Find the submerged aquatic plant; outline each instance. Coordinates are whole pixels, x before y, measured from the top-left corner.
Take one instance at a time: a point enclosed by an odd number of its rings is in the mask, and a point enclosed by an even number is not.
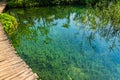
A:
[[[0,20],[2,23],[3,27],[5,30],[7,34],[11,34],[13,31],[17,29],[18,25],[17,20],[12,16],[8,14],[4,13],[3,13],[1,14],[0,15]]]
[[[86,30],[88,29],[85,28],[89,26],[83,26],[81,22],[78,22],[80,15],[78,14],[84,14],[85,9],[82,8],[82,9],[74,7],[69,8],[71,7],[65,8],[66,7],[60,8],[58,8],[54,7],[56,8],[52,8],[46,9],[48,8],[43,8],[27,10],[22,14],[20,14],[21,10],[16,9],[14,13],[17,13],[20,23],[20,26],[14,34],[10,35],[10,37],[11,41],[18,52],[18,53],[26,62],[33,70],[35,72],[39,75],[42,80],[118,80],[115,78],[120,78],[119,73],[120,75],[119,67],[120,65],[118,61],[118,63],[114,63],[114,62],[110,56],[111,56],[112,52],[110,54],[108,48],[110,44],[111,46],[111,50],[114,46],[111,42],[109,43],[104,42],[104,38],[100,39],[99,35],[95,34],[91,29]],[[83,21],[85,22],[89,19],[87,15],[86,18],[87,19]],[[120,57],[116,56],[115,55],[115,59],[118,59]],[[100,29],[101,32],[105,29]],[[34,23],[33,25],[29,25],[29,24]],[[88,15],[93,17],[95,17],[92,15]],[[99,33],[99,29],[97,32]]]

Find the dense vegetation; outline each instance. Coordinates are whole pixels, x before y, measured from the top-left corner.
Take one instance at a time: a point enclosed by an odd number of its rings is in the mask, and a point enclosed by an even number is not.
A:
[[[7,34],[11,34],[15,29],[16,31],[16,29],[18,25],[17,20],[15,19],[16,18],[8,14],[4,13],[3,13],[1,14],[0,15],[0,20],[2,23],[3,27],[7,33]]]
[[[89,3],[93,4],[97,1],[95,0],[9,0],[8,2],[8,6],[13,7],[21,7],[34,6],[45,6],[58,5],[67,5],[70,4],[68,5],[73,4],[91,4]]]
[[[94,5],[99,2],[102,2],[106,4],[106,5],[110,2],[112,1],[113,2],[115,3],[120,0],[9,0],[8,2],[8,6],[11,7],[26,7],[30,6],[28,7],[39,6],[47,6],[60,5]]]

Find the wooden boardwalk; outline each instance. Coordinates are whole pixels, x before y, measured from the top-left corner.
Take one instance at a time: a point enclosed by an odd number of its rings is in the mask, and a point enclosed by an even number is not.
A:
[[[6,3],[4,2],[0,2],[0,13],[2,13],[6,5]]]
[[[0,24],[0,80],[37,80],[38,76],[37,78],[37,74],[33,73],[31,69],[30,70],[29,66],[27,66],[25,62],[17,55],[15,54],[17,53],[8,39],[2,27],[1,22]],[[6,3],[0,3],[0,13],[3,11],[6,5]]]

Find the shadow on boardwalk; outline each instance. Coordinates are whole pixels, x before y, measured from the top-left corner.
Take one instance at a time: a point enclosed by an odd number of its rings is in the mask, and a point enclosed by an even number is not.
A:
[[[17,53],[13,47],[12,44],[11,45],[2,27],[1,22],[0,24],[0,80],[37,80],[38,76],[37,78],[37,74],[33,73],[31,69],[30,70],[29,66],[27,66],[25,62],[18,56],[15,54]],[[0,5],[0,13],[3,11],[6,5],[6,4],[5,2],[1,2]]]
[[[0,2],[0,13],[2,13],[6,5],[6,2]]]

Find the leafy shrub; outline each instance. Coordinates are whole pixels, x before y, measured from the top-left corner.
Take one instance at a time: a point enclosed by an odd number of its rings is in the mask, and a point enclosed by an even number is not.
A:
[[[11,34],[13,31],[17,29],[18,24],[16,19],[12,16],[5,13],[1,13],[3,14],[0,14],[0,20],[2,23],[3,27],[7,33],[7,34]]]
[[[45,6],[58,5],[94,5],[98,2],[103,0],[10,0],[6,2],[8,3],[7,6],[10,7],[26,7],[39,6]]]

